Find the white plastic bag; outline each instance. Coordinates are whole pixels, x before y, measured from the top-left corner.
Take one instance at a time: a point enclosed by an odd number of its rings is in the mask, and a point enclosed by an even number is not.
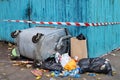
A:
[[[55,58],[57,63],[60,62],[63,67],[71,60],[71,57],[67,54],[69,53],[65,53],[61,55],[59,55],[61,54],[57,52],[55,55]]]
[[[69,53],[66,53],[62,55],[60,62],[63,67],[71,60],[71,57],[67,54]]]

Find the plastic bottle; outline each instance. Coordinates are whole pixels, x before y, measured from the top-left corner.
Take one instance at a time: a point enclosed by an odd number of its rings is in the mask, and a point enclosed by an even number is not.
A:
[[[74,72],[76,74],[78,74],[80,72],[80,68],[76,68]]]
[[[50,80],[57,80],[54,78],[50,78]]]
[[[74,78],[80,78],[81,77],[80,74],[76,74],[75,76],[74,74]]]
[[[79,69],[80,68],[77,68],[75,69],[70,72],[70,76],[76,78],[80,78]]]
[[[94,73],[88,73],[88,76],[91,76],[95,77],[97,75]]]
[[[68,71],[63,71],[63,75],[64,77],[69,76],[70,72]]]
[[[54,73],[54,77],[57,77],[61,74],[59,73],[61,72],[57,71],[52,72]]]
[[[72,73],[71,72],[70,77],[79,78],[80,78],[80,74],[76,74]]]
[[[74,56],[75,63],[76,62],[78,62],[78,56]]]

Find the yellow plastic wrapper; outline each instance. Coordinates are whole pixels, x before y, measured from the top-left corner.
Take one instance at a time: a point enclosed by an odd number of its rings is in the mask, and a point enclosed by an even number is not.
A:
[[[37,76],[36,79],[36,80],[40,80],[41,78],[41,76]]]
[[[71,59],[64,67],[64,69],[68,70],[72,70],[76,68],[77,67],[76,63],[74,59]]]

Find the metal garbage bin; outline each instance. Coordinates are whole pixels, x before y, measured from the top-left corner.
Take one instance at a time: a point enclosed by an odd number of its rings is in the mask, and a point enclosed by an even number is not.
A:
[[[33,59],[40,60],[44,60],[51,56],[57,52],[61,53],[61,54],[65,53],[68,49],[68,44],[66,39],[69,39],[70,37],[70,35],[68,35],[66,29],[64,28],[59,28],[61,29],[56,28],[44,27],[35,27],[27,29],[26,29],[19,31],[21,30],[16,30],[16,31],[11,33],[11,35],[14,39],[17,46],[16,45],[16,50],[17,54],[19,54],[26,57]]]

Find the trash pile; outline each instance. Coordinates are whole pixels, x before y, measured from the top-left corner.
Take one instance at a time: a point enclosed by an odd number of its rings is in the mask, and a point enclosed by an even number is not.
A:
[[[96,76],[96,73],[109,74],[107,75],[112,76],[112,69],[108,59],[100,58],[99,57],[95,58],[84,58],[79,60],[76,58],[72,58],[67,54],[69,53],[66,53],[62,54],[62,55],[57,52],[56,54],[50,57],[44,61],[35,61],[37,60],[31,61],[13,61],[15,66],[15,63],[20,64],[17,66],[24,65],[32,64],[33,70],[31,70],[31,73],[36,76],[36,80],[40,80],[42,77],[44,73],[45,75],[45,76],[49,78],[53,77],[57,78],[55,77],[68,77],[77,78],[81,78],[81,74],[83,74],[89,72],[87,75],[90,76]],[[30,67],[25,66],[28,68]]]
[[[50,73],[46,74],[46,77],[68,77],[77,78],[81,78],[81,74],[83,74],[87,72],[89,72],[88,76],[96,76],[95,73],[109,74],[107,75],[112,76],[112,70],[111,65],[108,59],[100,58],[101,57],[91,58],[84,58],[86,57],[81,58],[77,56],[77,55],[73,57],[72,55],[72,57],[68,54],[70,53],[62,53],[62,54],[58,52],[56,52],[56,53],[44,60],[40,60],[38,59],[37,61],[37,59],[33,61],[27,61],[29,62],[25,61],[17,62],[17,64],[22,65],[24,65],[28,67],[28,68],[31,67],[30,65],[25,65],[28,64],[32,64],[33,69],[34,68],[36,69],[31,70],[31,73],[36,76],[36,80],[38,80],[42,78],[43,74],[48,72]],[[13,49],[12,52],[12,56],[16,57],[21,56],[17,54],[17,50],[15,49]],[[85,40],[85,37],[81,34],[75,38],[77,38],[77,39],[81,40]]]
[[[66,77],[68,76],[76,78],[80,78],[80,74],[82,74],[86,72],[102,73],[107,74],[111,76],[112,76],[112,69],[110,64],[108,60],[107,59],[99,58],[100,57],[96,58],[85,58],[78,60],[72,58],[67,54],[69,53],[66,53],[62,55],[61,55],[58,53],[56,53],[54,57],[50,58],[43,62],[37,63],[34,64],[34,66],[39,68],[42,69],[48,70],[51,71],[51,76],[58,77]]]

